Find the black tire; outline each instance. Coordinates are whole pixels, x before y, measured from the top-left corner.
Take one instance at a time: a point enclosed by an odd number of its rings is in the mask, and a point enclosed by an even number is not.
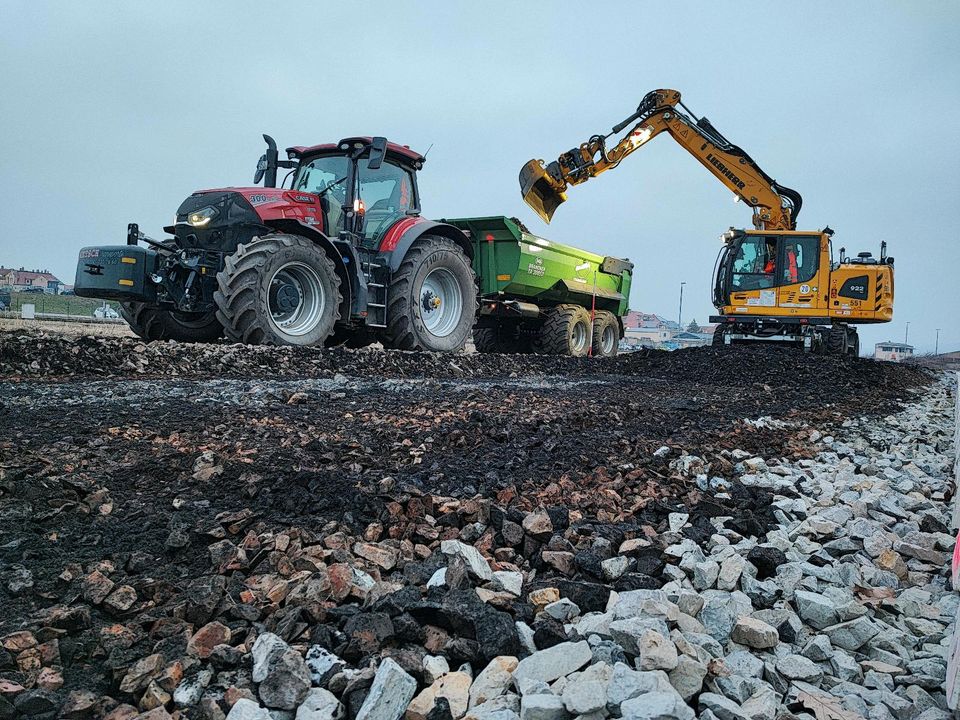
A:
[[[452,241],[438,236],[424,236],[416,241],[409,249],[392,277],[388,293],[387,326],[384,336],[385,345],[393,349],[443,352],[458,352],[462,350],[474,324],[478,307],[475,278],[470,261],[461,248]],[[429,289],[431,283],[442,286],[438,294]],[[446,317],[432,313],[445,311],[449,313]],[[441,299],[445,294],[447,301]]]
[[[826,346],[827,354],[841,356],[849,354],[848,341],[849,337],[847,327],[843,325],[835,325],[830,328],[827,338]]]
[[[505,327],[481,328],[474,328],[473,333],[473,339],[475,347],[478,353],[523,354],[529,354],[532,350],[530,337],[516,327],[503,326]]]
[[[137,336],[148,341],[171,340],[186,342],[211,342],[223,337],[223,328],[213,311],[202,313],[186,313],[162,309],[137,302],[121,302],[119,313]]]
[[[713,347],[723,347],[726,345],[725,340],[726,327],[721,324],[716,327],[713,334],[712,343]]]
[[[616,316],[608,311],[596,311],[594,319],[592,337],[592,357],[612,357],[617,355],[620,337],[620,328]]]
[[[856,329],[851,328],[850,335],[848,341],[849,356],[856,358],[860,356],[860,343],[859,336]]]
[[[214,296],[217,306],[217,316],[224,328],[225,334],[231,341],[249,344],[300,345],[321,345],[330,336],[338,319],[341,300],[340,283],[333,261],[315,244],[306,238],[284,234],[270,234],[239,246],[236,252],[226,258],[224,268],[217,274],[218,288]],[[282,290],[294,288],[284,301],[294,306],[282,315],[278,305],[281,301],[276,295],[278,287]]]
[[[380,340],[370,329],[365,327],[357,328],[351,328],[337,327],[325,342],[325,347],[344,347],[352,349],[359,349],[370,345]]]
[[[571,304],[561,304],[548,311],[546,319],[540,331],[540,345],[544,353],[555,355],[565,355],[579,357],[586,356],[592,340],[592,332],[589,313],[582,306]]]

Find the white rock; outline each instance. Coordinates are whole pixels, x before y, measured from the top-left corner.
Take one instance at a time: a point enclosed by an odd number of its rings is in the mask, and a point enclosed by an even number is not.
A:
[[[521,660],[514,671],[513,676],[518,688],[520,680],[524,679],[539,680],[549,683],[581,668],[591,660],[592,654],[589,644],[585,641],[578,642],[565,642],[535,653]]]
[[[567,715],[563,701],[560,697],[552,694],[538,694],[522,696],[520,718],[522,720],[566,720]]]
[[[307,694],[296,713],[295,720],[341,720],[345,715],[345,709],[341,702],[330,692],[321,688],[313,688]]]
[[[448,661],[442,656],[425,655],[422,663],[424,670],[424,675],[426,682],[431,683],[450,671]]]
[[[593,713],[606,707],[606,687],[604,683],[598,680],[584,680],[577,678],[568,680],[562,695],[563,702],[568,712],[575,716]]]
[[[484,581],[492,579],[493,576],[488,563],[481,554],[475,547],[465,544],[457,540],[445,540],[441,542],[441,551],[444,555],[451,556],[458,556],[464,560],[468,568],[475,576]]]
[[[506,591],[516,596],[520,596],[522,592],[523,578],[523,573],[512,571],[506,571],[500,570],[492,573],[494,579],[496,579]]]
[[[380,663],[368,695],[357,714],[356,720],[398,720],[403,714],[413,697],[417,687],[417,681],[405,672],[394,660],[387,658]]]
[[[621,706],[623,720],[693,720],[695,713],[675,691],[665,691],[651,692],[624,702]]]
[[[659,670],[673,670],[678,664],[678,655],[676,647],[669,638],[654,630],[645,630],[637,641],[637,655],[636,664],[638,669],[642,671]]]
[[[246,698],[241,698],[234,704],[225,720],[272,720],[269,711],[250,699]]]
[[[518,665],[518,658],[511,656],[500,656],[492,659],[488,665],[477,676],[472,685],[469,692],[469,707],[472,708],[477,705],[485,703],[490,700],[506,693],[513,679],[513,673]]]
[[[446,581],[446,567],[441,567],[434,572],[427,582],[427,587],[430,588],[444,586]]]

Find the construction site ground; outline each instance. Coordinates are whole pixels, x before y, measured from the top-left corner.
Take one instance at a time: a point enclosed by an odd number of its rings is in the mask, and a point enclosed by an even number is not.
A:
[[[460,518],[470,503],[486,503],[487,525],[492,508],[524,517],[538,508],[566,508],[567,523],[588,522],[594,534],[617,540],[665,532],[669,513],[689,513],[689,538],[706,540],[716,531],[709,519],[727,515],[737,533],[760,537],[776,522],[769,491],[735,482],[737,457],[756,456],[794,462],[816,455],[816,440],[849,418],[885,418],[937,380],[926,370],[866,360],[813,356],[777,348],[703,348],[672,352],[644,351],[605,360],[534,356],[458,355],[140,342],[132,338],[75,337],[23,331],[0,333],[0,557],[6,574],[0,590],[0,638],[27,629],[40,643],[56,638],[63,684],[52,691],[60,701],[73,689],[136,704],[138,695],[116,689],[133,662],[151,653],[164,636],[157,624],[182,622],[187,590],[196,579],[225,571],[236,557],[216,557],[214,547],[226,538],[246,552],[236,571],[246,581],[267,569],[255,539],[282,534],[328,536],[333,528],[355,542],[393,543],[402,555],[432,547],[422,528],[425,507],[435,520],[439,536],[476,542]],[[135,601],[107,606],[89,588],[89,574],[98,569],[134,590]],[[509,561],[539,579],[582,576],[522,555],[529,547],[521,544]],[[1,675],[29,689],[38,673],[11,663]],[[284,638],[293,644],[314,637],[308,627]],[[702,464],[703,479],[683,466],[687,456]],[[390,573],[367,563],[374,580]],[[277,609],[264,605],[258,623]]]

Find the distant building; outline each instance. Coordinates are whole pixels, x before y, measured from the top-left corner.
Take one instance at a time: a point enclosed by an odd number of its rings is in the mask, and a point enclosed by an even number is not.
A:
[[[889,341],[875,344],[874,359],[883,361],[898,362],[902,362],[913,357],[914,351],[914,347],[908,344]]]
[[[711,344],[714,326],[701,327],[701,333],[692,333],[680,328],[676,321],[668,320],[656,314],[639,311],[630,311],[624,318],[624,343],[631,347],[641,347],[670,350]]]
[[[22,266],[19,270],[15,269],[0,267],[0,287],[8,287],[15,291],[25,291],[29,289],[39,289],[48,294],[59,294],[63,286],[62,282],[55,276],[47,270],[25,270]]]

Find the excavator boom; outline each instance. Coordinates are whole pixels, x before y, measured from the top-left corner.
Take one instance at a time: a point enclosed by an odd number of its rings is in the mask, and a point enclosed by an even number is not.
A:
[[[754,226],[758,229],[794,229],[802,201],[800,194],[779,184],[759,167],[746,152],[730,142],[704,117],[698,119],[681,103],[679,91],[662,89],[647,93],[633,114],[613,127],[607,135],[594,135],[578,147],[560,155],[557,160],[546,164],[539,160],[530,160],[521,168],[520,181],[523,200],[548,224],[556,210],[565,200],[569,186],[580,184],[616,166],[628,155],[634,152],[662,132],[666,132],[743,201],[754,209]],[[634,127],[611,148],[607,148],[607,141],[635,121]]]

